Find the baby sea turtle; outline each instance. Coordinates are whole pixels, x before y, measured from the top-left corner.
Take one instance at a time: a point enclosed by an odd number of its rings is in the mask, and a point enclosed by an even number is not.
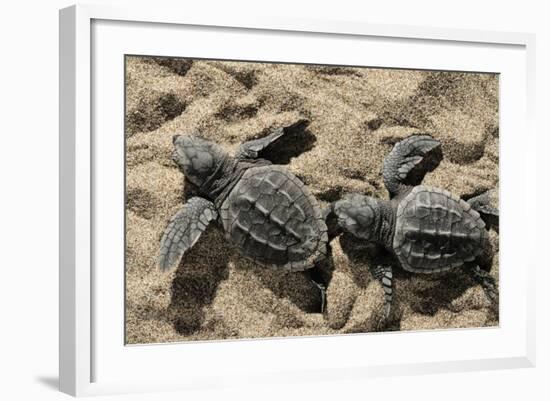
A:
[[[498,210],[490,205],[487,192],[467,201],[443,189],[418,185],[427,171],[436,167],[440,159],[429,167],[425,162],[440,149],[440,142],[427,135],[413,135],[397,143],[385,159],[383,167],[383,179],[391,200],[384,200],[358,194],[349,194],[334,204],[334,211],[343,230],[361,239],[381,245],[400,265],[404,270],[415,273],[437,273],[464,266],[483,287],[489,299],[494,302],[498,297],[495,282],[488,272],[479,266],[490,267],[491,249],[484,219],[491,221],[498,218]],[[381,281],[385,294],[385,318],[389,316],[393,294],[391,266],[371,266],[371,273]]]
[[[243,256],[267,268],[296,272],[310,269],[326,258],[328,238],[324,217],[319,204],[301,180],[284,167],[259,157],[260,152],[275,142],[291,130],[308,122],[301,120],[290,126],[277,129],[265,137],[243,143],[234,157],[226,153],[219,145],[201,138],[197,135],[177,135],[173,137],[174,150],[172,158],[190,183],[197,187],[199,196],[190,198],[170,220],[160,242],[159,266],[164,271],[177,267],[184,253],[194,245],[211,221],[221,224],[227,240],[234,245]],[[324,286],[310,277],[321,291],[321,309],[324,304]]]

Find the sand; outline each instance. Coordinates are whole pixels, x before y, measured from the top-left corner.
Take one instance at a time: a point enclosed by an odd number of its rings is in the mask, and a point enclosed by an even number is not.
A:
[[[449,190],[463,197],[499,188],[498,75],[360,68],[352,68],[128,57],[126,96],[127,195],[126,214],[126,341],[131,344],[182,341],[372,332],[382,330],[418,330],[493,326],[498,325],[498,315],[488,302],[481,287],[461,271],[425,276],[396,271],[394,309],[389,325],[381,325],[383,290],[367,271],[374,249],[342,235],[330,241],[334,264],[327,293],[327,309],[324,315],[318,314],[318,292],[304,274],[272,272],[245,260],[228,244],[219,228],[209,227],[175,272],[163,274],[155,267],[159,241],[168,220],[179,208],[193,190],[185,184],[182,175],[171,160],[172,136],[197,131],[232,152],[243,141],[266,134],[269,130],[307,117],[311,124],[275,158],[306,183],[316,197],[325,204],[353,191],[388,198],[381,176],[382,160],[395,142],[415,132],[429,133],[441,141],[444,158],[438,168],[426,176],[423,183]],[[491,273],[498,283],[498,232],[489,231],[495,254]]]

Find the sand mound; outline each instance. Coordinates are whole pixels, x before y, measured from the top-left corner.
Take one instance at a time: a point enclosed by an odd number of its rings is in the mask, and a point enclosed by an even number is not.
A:
[[[228,62],[154,58],[128,57],[126,72],[127,219],[126,256],[127,343],[140,343],[234,338],[367,332],[379,330],[383,298],[381,286],[371,278],[368,268],[373,250],[345,236],[334,239],[331,244],[334,262],[325,317],[313,312],[318,308],[318,291],[303,274],[277,273],[259,267],[243,259],[226,242],[220,230],[210,227],[174,273],[165,275],[158,271],[155,264],[160,237],[170,216],[178,210],[190,190],[170,158],[173,134],[197,131],[232,152],[243,141],[263,135],[273,128],[306,118],[312,121],[305,130],[298,130],[284,146],[284,151],[270,156],[275,162],[288,164],[288,168],[305,182],[317,198],[324,202],[334,201],[345,193],[355,191],[387,198],[380,173],[383,159],[395,142],[413,133],[428,132],[442,142],[444,158],[439,167],[425,177],[424,183],[444,188],[462,196],[473,195],[498,186],[498,77],[494,75]],[[498,324],[498,317],[491,310],[482,290],[471,278],[460,271],[425,277],[397,271],[393,322],[388,329],[397,330],[492,326]],[[498,280],[498,233],[490,232],[496,254],[491,273]]]

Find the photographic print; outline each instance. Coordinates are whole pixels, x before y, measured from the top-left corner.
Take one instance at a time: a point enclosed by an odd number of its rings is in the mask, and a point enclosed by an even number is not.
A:
[[[136,344],[422,330],[490,327],[499,325],[499,236],[498,232],[499,152],[499,74],[194,59],[129,55],[125,57],[125,272],[126,344]]]

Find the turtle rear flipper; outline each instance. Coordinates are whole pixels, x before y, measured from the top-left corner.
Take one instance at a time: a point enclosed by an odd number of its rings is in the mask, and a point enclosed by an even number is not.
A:
[[[476,263],[472,265],[465,265],[470,268],[473,279],[480,284],[492,306],[494,309],[498,310],[499,297],[499,293],[498,286],[494,278],[490,274],[490,273],[480,268]]]
[[[205,230],[210,221],[217,219],[218,214],[213,203],[205,199],[198,197],[193,197],[172,217],[162,237],[160,244],[160,252],[158,262],[160,269],[164,271],[177,267],[184,253],[194,245],[200,236]]]
[[[492,203],[492,198],[496,198],[496,196],[492,196],[495,190],[489,190],[481,194],[468,199],[467,201],[473,209],[480,213],[480,215],[486,224],[491,227],[498,231],[499,225],[499,209]]]
[[[435,169],[441,160],[441,153],[440,142],[428,135],[413,135],[395,144],[395,145],[384,161],[383,170],[383,174],[384,184],[392,197],[413,186],[420,184],[426,173]],[[430,158],[426,157],[430,154],[434,156]]]
[[[258,139],[248,141],[241,144],[236,155],[237,158],[251,159],[255,159],[259,157],[259,153],[266,148],[280,139],[280,138],[294,129],[303,125],[306,126],[310,123],[305,119],[300,119],[292,124],[287,126],[278,128],[268,135]]]

